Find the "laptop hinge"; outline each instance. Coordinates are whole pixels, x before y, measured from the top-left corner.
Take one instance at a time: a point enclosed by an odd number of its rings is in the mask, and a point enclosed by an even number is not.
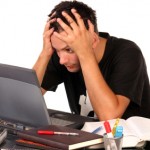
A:
[[[20,124],[16,124],[16,129],[19,130],[25,130],[26,128],[24,125]]]

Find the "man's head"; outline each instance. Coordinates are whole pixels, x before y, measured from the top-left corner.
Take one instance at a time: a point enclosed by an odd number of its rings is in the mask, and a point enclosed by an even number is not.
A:
[[[81,2],[75,1],[62,1],[62,2],[55,6],[55,7],[48,16],[51,18],[49,19],[57,18],[61,18],[66,24],[70,26],[70,25],[63,15],[62,16],[62,11],[64,11],[70,15],[68,16],[71,16],[74,20],[76,23],[76,20],[74,16],[71,11],[72,8],[75,8],[80,15],[83,20],[85,25],[87,29],[89,28],[88,25],[87,19],[88,21],[89,19],[94,26],[94,29],[96,33],[98,33],[97,24],[97,20],[96,15],[94,10],[85,4]],[[58,32],[62,30],[62,29],[58,23],[57,22],[53,22],[51,25],[51,27],[54,27],[54,30]]]
[[[64,11],[77,23],[76,19],[71,10],[73,8],[77,11],[83,20],[86,28],[87,30],[89,29],[89,25],[88,21],[89,19],[94,26],[94,30],[97,34],[98,33],[96,16],[95,15],[95,11],[91,8],[89,7],[85,4],[81,2],[73,1],[64,1],[55,6],[55,7],[51,12],[49,15],[51,21],[54,18],[59,18],[66,24],[71,28],[70,24],[62,14]],[[59,61],[61,65],[64,65],[67,69],[68,71],[72,72],[76,72],[80,70],[80,63],[78,58],[75,52],[63,41],[58,38],[53,34],[52,33],[51,40],[52,46],[56,51],[60,59]],[[62,28],[57,21],[54,21],[50,23],[50,28],[54,28],[54,31],[58,32],[64,36],[66,36],[66,33]]]

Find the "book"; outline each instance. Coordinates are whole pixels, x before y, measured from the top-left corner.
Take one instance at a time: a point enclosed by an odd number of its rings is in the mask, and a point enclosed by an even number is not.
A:
[[[103,142],[103,137],[100,135],[95,134],[80,130],[67,127],[54,125],[50,125],[45,127],[39,128],[35,128],[27,130],[22,131],[18,131],[17,133],[18,137],[24,140],[28,140],[34,142],[35,142],[56,148],[66,150],[72,150],[80,148],[87,147],[93,145],[98,144]],[[63,132],[72,133],[76,133],[79,135],[43,135],[36,133],[40,130],[48,131]]]
[[[125,120],[126,119],[121,119],[120,118],[118,126],[123,126],[123,148],[134,147],[143,147],[146,143],[146,141],[150,141],[150,119],[148,118],[141,117],[137,116],[133,116]],[[100,121],[98,122],[86,122],[81,130],[83,131],[92,132],[96,129],[101,126],[103,128],[96,133],[103,136],[106,131],[103,125],[104,121]],[[115,123],[116,119],[111,119],[113,120],[108,120],[110,124],[110,125],[112,129]],[[102,148],[103,146],[103,144],[99,144],[95,146],[98,147]]]
[[[27,140],[22,139],[18,139],[14,142],[16,142],[16,144],[22,146],[30,148],[34,148],[42,150],[62,150],[60,149],[54,148],[44,144],[39,144],[41,143],[34,142]]]

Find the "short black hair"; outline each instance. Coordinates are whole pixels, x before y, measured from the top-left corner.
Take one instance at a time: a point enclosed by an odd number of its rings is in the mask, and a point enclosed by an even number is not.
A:
[[[62,11],[65,11],[67,13],[76,21],[75,17],[74,16],[71,11],[72,8],[75,8],[80,15],[83,20],[85,25],[88,30],[89,26],[88,28],[88,22],[86,21],[90,20],[94,26],[94,31],[98,33],[97,24],[96,12],[93,9],[82,2],[76,1],[63,1],[61,2],[54,7],[54,8],[48,16],[51,18],[49,19],[57,18],[61,18],[66,24],[70,26],[70,25],[63,15],[62,16]],[[52,24],[51,22],[51,28],[53,27],[55,31],[59,32],[59,31],[63,29],[60,26],[57,22],[53,22]]]

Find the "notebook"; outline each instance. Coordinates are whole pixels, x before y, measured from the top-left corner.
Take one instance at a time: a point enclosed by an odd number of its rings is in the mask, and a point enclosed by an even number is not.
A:
[[[3,64],[0,64],[0,115],[1,123],[2,123],[9,126],[10,127],[12,126],[16,128],[21,129],[25,127],[40,127],[50,125],[57,125],[68,126],[74,128],[81,128],[85,122],[90,121],[94,121],[93,118],[92,118],[76,115],[69,113],[58,111],[50,109],[48,110],[46,106],[44,98],[41,92],[38,80],[35,71],[31,69],[15,66]]]

